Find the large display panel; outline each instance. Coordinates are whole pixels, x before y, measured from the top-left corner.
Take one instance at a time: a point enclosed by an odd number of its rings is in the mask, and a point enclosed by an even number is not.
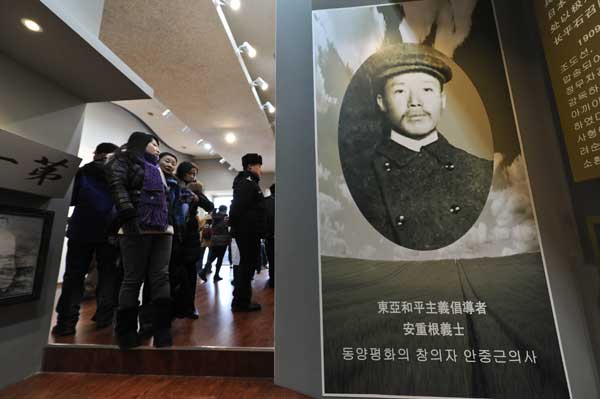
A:
[[[382,5],[313,10],[315,114],[317,154],[322,324],[323,396],[565,399],[570,397],[529,191],[529,187],[508,90],[491,1],[469,0],[443,2],[421,0]]]

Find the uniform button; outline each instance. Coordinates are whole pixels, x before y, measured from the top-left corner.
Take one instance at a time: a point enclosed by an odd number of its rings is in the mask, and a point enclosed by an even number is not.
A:
[[[450,212],[454,214],[456,214],[460,212],[461,211],[461,207],[457,205],[454,205],[450,207]]]
[[[444,165],[444,168],[449,171],[451,171],[455,169],[455,167],[453,163],[449,162]]]
[[[399,215],[396,219],[396,225],[399,226],[403,226],[405,222],[405,216],[401,215]]]
[[[386,162],[383,164],[386,172],[390,172],[391,170],[391,166],[390,162]]]

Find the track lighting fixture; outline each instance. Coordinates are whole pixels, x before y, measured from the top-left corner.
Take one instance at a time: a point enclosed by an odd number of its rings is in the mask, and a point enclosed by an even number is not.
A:
[[[262,105],[262,109],[266,110],[271,114],[275,113],[276,109],[271,103],[272,102],[267,101],[266,103]]]
[[[257,79],[252,82],[252,85],[258,87],[259,87],[264,91],[268,90],[269,86],[269,85],[262,77],[258,77]]]
[[[246,42],[241,43],[243,44],[238,47],[238,52],[241,53],[245,53],[249,56],[248,57],[252,58],[256,57],[257,53],[256,49],[246,41]]]

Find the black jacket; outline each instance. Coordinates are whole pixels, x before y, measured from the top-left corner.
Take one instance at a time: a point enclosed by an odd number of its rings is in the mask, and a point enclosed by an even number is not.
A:
[[[126,153],[119,153],[106,165],[106,170],[109,187],[118,213],[119,224],[121,225],[130,220],[137,217],[137,207],[143,186],[145,171],[142,161],[135,159]]]
[[[266,211],[266,238],[274,238],[275,218],[275,194],[270,194],[272,195],[265,199]]]
[[[71,206],[75,207],[74,211],[68,223],[67,237],[71,239],[93,242],[99,242],[106,241],[108,234],[112,233],[115,215],[114,208],[114,203],[110,192],[104,169],[104,161],[94,161],[85,165],[79,169],[75,178],[71,202]]]
[[[366,170],[362,179],[355,181],[348,181],[348,186],[360,210],[373,227],[390,240],[404,247],[417,250],[432,250],[447,246],[459,239],[473,226],[483,209],[490,189],[493,171],[492,161],[479,158],[453,146],[440,134],[437,141],[422,148],[420,152],[414,152],[388,139],[377,146],[372,161],[372,171]]]
[[[227,214],[218,212],[212,215],[212,236],[210,242],[210,246],[212,247],[227,246],[230,242],[231,237],[229,232],[228,223],[228,219]]]
[[[233,198],[230,211],[229,220],[233,237],[237,237],[241,235],[255,235],[264,236],[266,228],[265,225],[265,199],[258,183],[259,177],[247,171],[243,171],[238,174],[234,180],[233,185]]]

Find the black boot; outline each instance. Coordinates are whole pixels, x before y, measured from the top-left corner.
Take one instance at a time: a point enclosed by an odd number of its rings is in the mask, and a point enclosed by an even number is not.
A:
[[[59,317],[57,321],[57,324],[53,327],[51,331],[52,335],[57,336],[68,336],[75,335],[76,331],[75,327],[77,323],[78,319],[72,320],[64,320]]]
[[[133,308],[119,309],[116,314],[116,321],[115,332],[119,348],[123,350],[133,348],[139,346],[139,340],[137,332],[137,323],[138,307]]]
[[[153,315],[154,311],[152,302],[147,304],[144,304],[140,307],[138,319],[139,319],[139,328],[138,335],[141,340],[145,340],[149,339],[153,336],[154,330],[154,317]]]
[[[159,348],[172,346],[171,325],[173,314],[173,301],[169,298],[161,298],[154,301],[154,337],[153,346]]]

